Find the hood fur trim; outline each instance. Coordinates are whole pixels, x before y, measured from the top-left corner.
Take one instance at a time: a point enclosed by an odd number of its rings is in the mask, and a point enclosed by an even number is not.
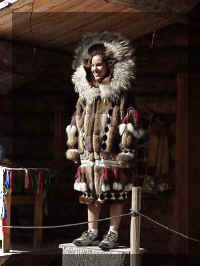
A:
[[[92,102],[96,97],[100,96],[104,99],[110,99],[114,100],[118,99],[121,93],[131,88],[131,80],[134,79],[134,66],[135,64],[133,58],[133,49],[130,45],[128,40],[123,37],[118,33],[106,32],[108,31],[100,33],[90,33],[84,36],[81,41],[79,46],[75,51],[75,57],[73,63],[73,67],[75,71],[72,77],[72,81],[75,86],[75,91],[80,95],[78,96],[84,99],[87,99],[87,101]],[[86,78],[86,74],[85,70],[83,66],[84,59],[88,57],[88,49],[92,46],[97,43],[101,43],[105,46],[107,51],[111,51],[116,62],[114,66],[113,72],[113,76],[109,84],[99,84],[99,88],[91,87]]]

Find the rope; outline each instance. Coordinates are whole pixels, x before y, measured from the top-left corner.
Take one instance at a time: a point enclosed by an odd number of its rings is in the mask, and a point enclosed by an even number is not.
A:
[[[131,210],[131,212],[117,216],[113,216],[101,219],[90,221],[83,222],[77,223],[68,224],[64,225],[48,226],[8,226],[9,225],[0,226],[0,227],[12,229],[48,229],[65,228],[70,227],[83,225],[95,222],[101,222],[110,220],[114,218],[125,217],[123,216],[139,215],[144,218],[153,223],[165,229],[166,230],[178,235],[188,240],[194,241],[199,243],[200,241],[199,239],[193,238],[186,235],[164,225],[158,222],[146,215],[145,215],[138,211],[135,211]]]
[[[0,227],[14,229],[48,229],[63,228],[76,226],[83,225],[95,222],[100,222],[110,220],[114,218],[124,217],[125,216],[129,216],[133,214],[133,212],[131,212],[117,216],[113,216],[101,219],[91,221],[76,223],[63,225],[49,226],[7,226],[9,225],[0,226]]]
[[[173,229],[169,228],[169,227],[162,224],[149,217],[148,216],[141,213],[142,212],[134,211],[134,213],[135,213],[150,221],[155,224],[167,230],[168,231],[169,231],[178,235],[188,240],[191,240],[196,242],[200,242],[200,240],[195,238],[190,237]]]

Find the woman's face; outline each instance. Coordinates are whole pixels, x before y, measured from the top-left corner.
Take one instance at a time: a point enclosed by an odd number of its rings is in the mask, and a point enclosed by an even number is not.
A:
[[[107,67],[101,55],[96,55],[92,57],[91,66],[91,71],[93,75],[95,80],[99,82],[101,82],[104,77],[106,76],[107,72]]]

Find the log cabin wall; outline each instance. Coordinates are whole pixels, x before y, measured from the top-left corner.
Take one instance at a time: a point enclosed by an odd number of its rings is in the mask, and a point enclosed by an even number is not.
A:
[[[1,96],[1,104],[4,113],[1,119],[5,124],[1,131],[1,140],[8,138],[7,150],[10,157],[15,160],[22,161],[27,165],[39,163],[42,167],[53,166],[56,170],[56,180],[48,194],[47,202],[50,207],[49,214],[45,218],[46,224],[62,224],[86,220],[85,206],[80,206],[72,188],[73,178],[75,169],[72,163],[64,159],[65,143],[65,126],[69,123],[76,99],[70,82],[71,68],[71,59],[67,55],[32,47],[27,47],[20,50],[23,56],[19,57],[20,51],[16,48],[14,55],[16,61],[14,65],[17,69],[32,77],[29,83],[7,95]],[[142,111],[151,115],[152,112],[165,114],[172,122],[170,129],[172,136],[172,141],[175,145],[177,131],[180,135],[181,129],[174,123],[177,117],[177,110],[185,107],[181,105],[177,106],[178,100],[177,91],[182,89],[182,84],[178,81],[180,77],[184,77],[183,73],[188,72],[188,62],[189,58],[188,49],[190,37],[190,29],[187,25],[175,24],[135,41],[137,77],[135,81],[135,91],[136,103]],[[199,183],[195,170],[190,170],[190,181],[195,176],[194,183],[191,182],[188,189],[188,177],[187,172],[183,184],[175,162],[175,167],[171,173],[169,179],[174,189],[168,193],[143,193],[143,212],[161,223],[184,233],[197,234],[196,216],[190,212],[190,222],[187,221],[187,208],[191,203],[196,210],[198,206],[195,196],[191,197],[195,184]],[[178,253],[188,254],[189,250],[197,255],[196,249],[192,246],[188,249],[187,241],[143,219],[141,235],[141,246],[145,248],[150,252],[159,254]],[[84,229],[83,226],[73,230],[61,230],[51,234],[52,239],[71,239]],[[120,236],[123,243],[129,244],[129,218],[123,218],[121,226],[121,232]],[[193,90],[192,99],[197,103],[192,108],[194,114],[198,108],[198,97],[196,97],[197,90]],[[190,188],[190,202],[183,193]],[[196,128],[198,123],[193,123],[190,130]],[[124,211],[128,211],[131,205],[127,204]],[[185,142],[183,138],[179,143],[180,147]],[[190,161],[197,166],[193,156]],[[197,31],[194,30],[193,34],[197,40]],[[102,232],[107,226],[102,225]],[[188,125],[180,124],[183,128]],[[183,165],[185,158],[181,158]],[[108,215],[106,207],[104,211]],[[26,52],[29,59],[27,61]],[[183,207],[181,202],[185,202]],[[193,225],[191,230],[190,224]]]

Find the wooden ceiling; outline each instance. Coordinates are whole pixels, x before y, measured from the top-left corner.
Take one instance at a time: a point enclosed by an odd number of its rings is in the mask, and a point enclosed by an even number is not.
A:
[[[33,61],[35,52],[34,47],[49,48],[67,55],[72,55],[77,42],[84,33],[88,32],[109,30],[119,32],[123,34],[132,40],[174,23],[179,22],[187,23],[187,14],[200,0],[179,0],[175,1],[167,0],[142,0],[138,1],[134,0],[18,0],[16,3],[0,10],[0,93],[6,93],[12,90],[14,78],[14,84],[18,87],[30,80],[32,74],[28,65]],[[20,44],[24,44],[17,51],[20,64],[17,64],[18,69],[13,69],[12,46],[8,41],[15,41]],[[48,52],[45,60],[42,56],[41,60],[48,61]],[[31,49],[26,48],[30,45]]]
[[[184,15],[195,6],[198,0],[189,0],[191,1],[181,0],[174,1],[166,0],[161,1],[155,0],[143,0],[139,1],[133,0],[59,0],[17,0],[19,1],[0,11],[0,38],[8,40],[16,40],[34,45],[38,45],[44,47],[50,47],[55,49],[67,51],[71,53],[77,40],[79,40],[80,36],[86,32],[109,30],[119,31],[128,37],[134,39],[174,22],[176,20],[184,19]]]

